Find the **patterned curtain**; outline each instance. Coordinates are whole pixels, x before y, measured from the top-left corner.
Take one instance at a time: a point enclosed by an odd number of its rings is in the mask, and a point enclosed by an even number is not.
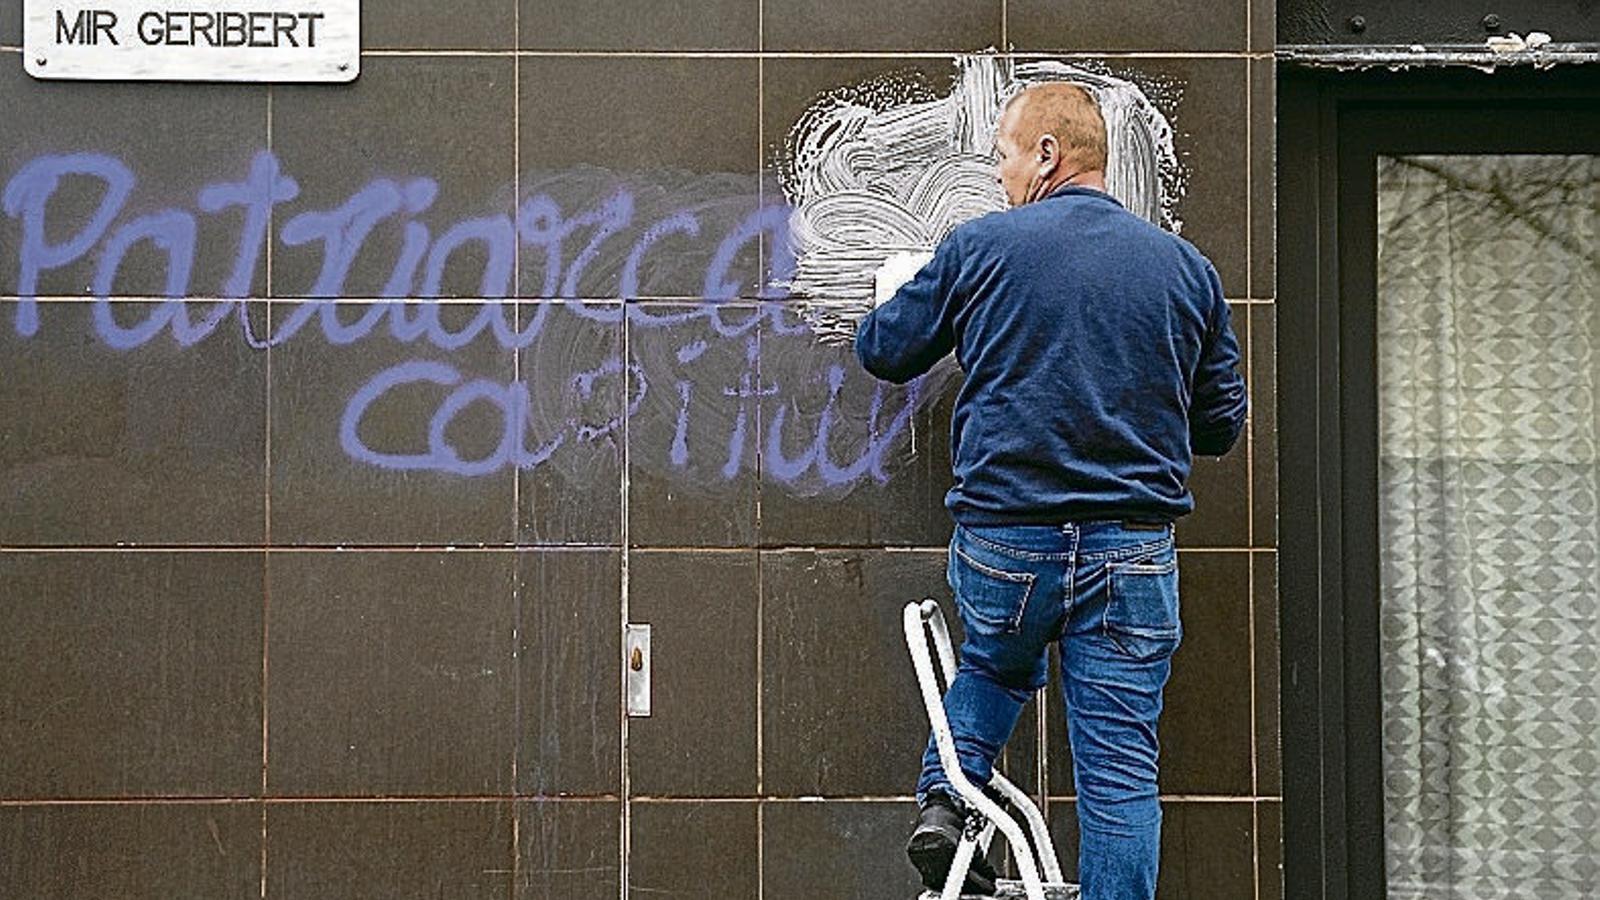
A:
[[[1600,397],[1600,158],[1532,156],[1382,158],[1379,168],[1378,274],[1381,615],[1384,785],[1389,896],[1395,900],[1593,900],[1600,897],[1600,517],[1600,436],[1596,405]]]

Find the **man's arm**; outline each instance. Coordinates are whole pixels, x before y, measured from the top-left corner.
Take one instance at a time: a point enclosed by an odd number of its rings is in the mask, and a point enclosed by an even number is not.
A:
[[[960,267],[959,232],[955,232],[938,246],[932,259],[890,298],[866,316],[859,326],[855,341],[856,354],[863,367],[874,376],[895,383],[904,383],[925,373],[954,347],[953,321],[960,302],[958,286]]]
[[[1196,372],[1189,421],[1191,449],[1196,455],[1223,456],[1236,442],[1244,426],[1247,410],[1246,383],[1237,370],[1240,359],[1238,342],[1231,324],[1231,315],[1215,270],[1208,263],[1207,275],[1211,293],[1211,315]]]

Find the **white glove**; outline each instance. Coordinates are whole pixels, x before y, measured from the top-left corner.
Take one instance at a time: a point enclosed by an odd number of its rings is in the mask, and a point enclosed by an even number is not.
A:
[[[875,284],[874,307],[879,306],[894,296],[898,289],[912,279],[934,256],[933,251],[902,251],[889,256],[875,272]]]

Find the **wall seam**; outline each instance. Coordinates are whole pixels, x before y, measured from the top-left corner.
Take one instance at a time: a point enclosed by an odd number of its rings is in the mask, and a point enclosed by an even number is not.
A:
[[[620,536],[620,652],[626,655],[626,631],[630,618],[630,490],[631,444],[630,417],[625,413],[632,394],[631,347],[631,320],[625,302],[621,308],[622,372],[621,421]],[[618,656],[619,671],[618,688],[620,802],[619,893],[620,900],[628,900],[631,856],[631,782],[627,694],[628,669],[627,660]]]
[[[260,900],[266,900],[267,890],[269,840],[266,798],[269,792],[268,776],[270,615],[271,571],[270,555],[266,550],[272,543],[272,416],[273,348],[272,334],[274,329],[272,296],[273,252],[275,228],[275,204],[268,202],[267,207],[267,233],[265,259],[266,320],[264,324],[266,340],[264,402],[263,540],[262,559],[262,659],[260,684],[262,721],[260,782],[261,786],[259,884]],[[265,87],[265,136],[267,153],[274,152],[274,93],[272,85]],[[242,312],[248,324],[248,305]]]
[[[511,747],[510,796],[512,855],[508,900],[517,900],[522,868],[520,825],[521,816],[517,798],[520,774],[518,766],[523,737],[522,691],[520,644],[522,617],[522,554],[512,556],[512,589],[513,611],[511,644],[514,706],[514,733]],[[514,229],[521,202],[521,137],[520,118],[521,54],[512,58],[512,148],[512,221]],[[521,239],[512,241],[512,305],[513,321],[520,333],[522,312],[521,295]],[[521,541],[520,469],[515,469],[512,478],[512,543],[517,545]],[[521,48],[520,1],[512,4],[514,46]],[[521,383],[521,350],[511,348],[514,381]]]
[[[362,57],[504,57],[509,56],[567,58],[695,58],[728,59],[754,58],[783,59],[928,59],[948,60],[955,56],[984,53],[982,49],[960,49],[929,51],[917,51],[900,49],[818,50],[540,50],[395,48],[363,51]],[[1087,50],[1038,50],[1016,51],[1008,49],[1001,55],[1029,59],[1248,59],[1273,58],[1274,54],[1231,51]]]

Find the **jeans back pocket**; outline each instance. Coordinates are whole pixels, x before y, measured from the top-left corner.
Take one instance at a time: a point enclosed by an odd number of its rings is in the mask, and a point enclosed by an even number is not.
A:
[[[1171,655],[1181,643],[1182,633],[1178,592],[1177,551],[1170,549],[1138,560],[1106,563],[1108,596],[1104,624],[1105,634],[1115,647],[1125,655],[1138,660],[1148,661]]]
[[[991,633],[1015,634],[1020,632],[1022,619],[1036,579],[1036,573],[1010,570],[976,558],[981,554],[953,544],[950,562],[949,580],[965,624],[969,629]]]

